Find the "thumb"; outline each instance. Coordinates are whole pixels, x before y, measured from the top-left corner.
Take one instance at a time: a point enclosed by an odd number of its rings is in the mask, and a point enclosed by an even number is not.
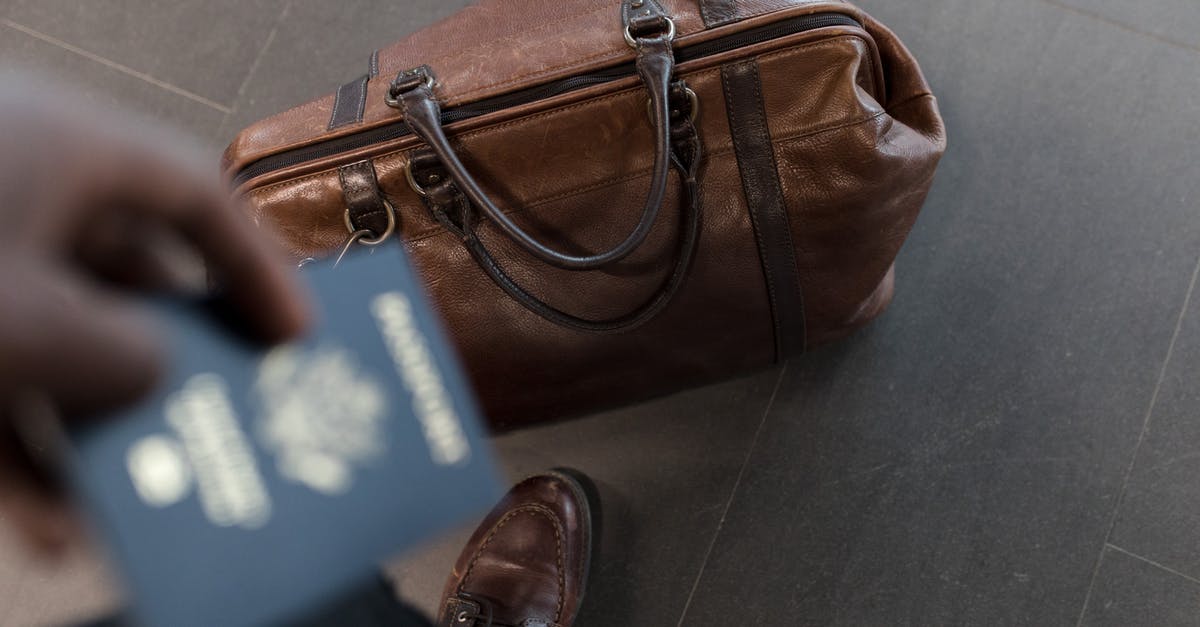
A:
[[[165,355],[158,331],[150,317],[118,294],[89,284],[64,272],[39,272],[32,270],[0,282],[0,353],[4,356],[0,368],[0,381],[11,382],[17,388],[36,389],[48,395],[63,414],[69,416],[104,411],[135,401],[152,388],[162,373]]]

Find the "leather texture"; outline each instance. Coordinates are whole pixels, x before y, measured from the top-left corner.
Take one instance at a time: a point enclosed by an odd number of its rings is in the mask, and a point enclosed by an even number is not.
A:
[[[444,171],[438,151],[431,150],[413,155],[408,169],[425,192],[423,197],[432,214],[447,230],[458,236],[476,261],[493,282],[515,300],[540,317],[564,327],[582,331],[605,332],[629,331],[654,318],[670,303],[686,279],[695,253],[700,231],[700,203],[698,193],[698,167],[701,162],[701,147],[691,116],[691,102],[686,96],[686,88],[681,80],[672,89],[673,94],[670,116],[672,120],[669,140],[672,161],[682,179],[684,223],[672,271],[660,290],[637,309],[627,314],[605,320],[588,319],[573,315],[543,301],[523,288],[504,269],[479,238],[475,228],[474,205],[458,188],[457,178]]]
[[[370,238],[377,238],[388,232],[391,210],[380,192],[375,171],[371,161],[365,160],[339,168],[339,177],[347,210],[346,217],[354,231],[363,230],[370,231]]]
[[[774,323],[777,362],[805,351],[804,305],[789,219],[762,99],[762,88],[757,62],[751,61],[727,64],[721,69],[731,133],[747,206],[755,232]]]
[[[670,41],[661,35],[666,28],[658,24],[655,36],[645,39],[638,36],[637,71],[648,91],[656,136],[655,159],[649,192],[636,228],[620,243],[603,253],[584,256],[564,254],[530,236],[497,207],[460,160],[442,129],[441,109],[431,87],[422,80],[412,81],[410,72],[401,72],[389,93],[412,131],[430,147],[471,202],[527,252],[545,262],[564,269],[579,270],[597,269],[624,259],[644,242],[664,202],[670,166],[671,142],[669,97],[673,63]],[[654,21],[654,15],[640,16]]]
[[[829,26],[677,64],[672,75],[696,93],[695,133],[703,149],[690,190],[679,167],[671,170],[660,212],[641,245],[622,260],[594,271],[576,271],[553,266],[528,253],[491,219],[479,219],[471,232],[516,284],[543,303],[587,320],[610,320],[636,310],[660,292],[674,271],[690,195],[699,199],[700,218],[695,253],[673,299],[655,316],[629,332],[601,334],[564,327],[537,314],[502,289],[455,232],[407,182],[408,163],[429,158],[425,143],[411,134],[248,179],[238,189],[256,222],[273,231],[296,259],[329,255],[347,242],[343,214],[348,206],[338,168],[370,159],[381,192],[399,214],[399,236],[427,283],[494,427],[501,429],[603,409],[746,373],[778,362],[777,331],[759,238],[785,242],[775,226],[756,231],[748,195],[762,218],[761,189],[747,190],[733,132],[745,94],[726,95],[725,68],[754,63],[776,176],[792,245],[803,310],[803,345],[810,348],[842,338],[881,314],[893,295],[895,257],[918,215],[946,142],[935,100],[914,59],[892,32],[853,6],[843,2],[738,0],[738,21],[705,30],[698,0],[658,0],[677,27],[676,49],[801,15],[833,12],[855,17],[864,27]],[[443,132],[463,167],[516,227],[559,251],[580,256],[611,249],[635,229],[653,176],[658,138],[646,111],[648,95],[640,77],[632,76],[443,126]],[[268,119],[245,130],[225,154],[229,175],[262,156],[404,119],[385,102],[392,76],[428,62],[437,79],[431,92],[441,107],[635,60],[638,53],[624,42],[620,4],[567,1],[547,5],[536,29],[511,0],[486,1],[379,53],[381,77],[370,82],[364,123],[327,132],[332,96]],[[433,186],[448,214],[454,212],[455,188],[449,184]],[[756,159],[755,175],[763,177],[768,167]],[[778,218],[779,197],[767,214]]]
[[[368,74],[342,85],[335,94],[334,106],[331,115],[328,130],[333,130],[344,126],[361,122],[365,109],[367,86],[372,75]]]
[[[699,0],[700,9],[701,15],[706,26],[710,28],[726,24],[735,21],[739,19],[738,0]]]
[[[594,512],[585,479],[567,471],[553,471],[526,479],[514,487],[479,525],[460,554],[446,583],[437,625],[447,627],[569,627],[574,624],[586,587],[592,552]]]
[[[483,0],[378,52],[377,75],[389,78],[406,69],[429,63],[438,71],[438,93],[444,106],[455,106],[506,93],[523,86],[581,74],[632,59],[632,53],[618,24],[620,3],[594,0],[560,0],[539,5],[535,17],[515,0]],[[269,123],[250,126],[234,140],[224,156],[225,169],[235,169],[282,148],[300,146],[329,137],[326,121],[330,118],[336,96],[332,94],[273,116]],[[835,5],[847,10],[843,3],[824,0],[741,0],[740,16],[747,21],[746,26],[774,21],[777,16],[819,12]],[[704,26],[696,0],[657,0],[677,26],[677,42],[681,45],[701,42],[717,34]],[[394,122],[397,113],[383,102],[389,85],[386,80],[374,80],[368,86],[367,106],[361,128],[347,127],[333,137]]]

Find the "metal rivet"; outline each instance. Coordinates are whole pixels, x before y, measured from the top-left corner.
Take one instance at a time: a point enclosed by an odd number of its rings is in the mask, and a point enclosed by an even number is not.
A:
[[[639,8],[644,5],[644,0],[633,0],[631,4],[632,9],[633,8]]]

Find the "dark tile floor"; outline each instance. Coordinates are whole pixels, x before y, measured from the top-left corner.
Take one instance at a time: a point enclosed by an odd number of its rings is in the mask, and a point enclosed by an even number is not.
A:
[[[925,212],[899,261],[898,298],[888,314],[860,336],[771,372],[611,413],[497,438],[512,476],[563,463],[595,476],[606,500],[606,535],[581,625],[1200,625],[1200,348],[1200,296],[1194,293],[1200,254],[1200,5],[1193,0],[1012,0],[998,4],[960,0],[863,1],[866,8],[897,30],[921,60],[941,100],[951,146]],[[15,66],[66,81],[83,99],[142,111],[192,132],[213,155],[245,123],[330,90],[360,73],[370,51],[466,4],[465,0],[343,1],[0,0],[0,78]],[[0,626],[53,624],[94,613],[120,602],[102,559],[84,552],[58,568],[32,562],[0,528]],[[466,529],[392,565],[407,596],[430,609]]]

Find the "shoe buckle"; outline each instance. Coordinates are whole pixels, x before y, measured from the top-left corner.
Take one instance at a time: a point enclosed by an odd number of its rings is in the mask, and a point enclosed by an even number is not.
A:
[[[487,600],[465,592],[459,592],[455,597],[455,601],[458,606],[453,613],[451,618],[453,627],[493,627],[493,607]]]

